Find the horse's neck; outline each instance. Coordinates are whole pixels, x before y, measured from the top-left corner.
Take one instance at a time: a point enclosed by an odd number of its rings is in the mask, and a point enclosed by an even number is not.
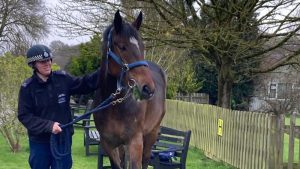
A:
[[[104,100],[106,98],[116,91],[117,85],[117,79],[108,73],[108,72],[105,67],[106,66],[102,64],[100,76],[100,86],[101,96]]]

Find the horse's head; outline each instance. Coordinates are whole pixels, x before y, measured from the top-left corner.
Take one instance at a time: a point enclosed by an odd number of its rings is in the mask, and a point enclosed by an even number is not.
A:
[[[123,20],[118,10],[115,14],[113,23],[104,33],[104,43],[103,52],[106,57],[106,66],[109,73],[114,76],[119,78],[119,80],[123,85],[132,86],[136,85],[135,88],[139,95],[141,99],[148,99],[152,97],[156,88],[152,79],[152,75],[147,62],[144,59],[144,45],[138,31],[141,25],[143,16],[141,12],[134,22],[130,24],[123,21]]]

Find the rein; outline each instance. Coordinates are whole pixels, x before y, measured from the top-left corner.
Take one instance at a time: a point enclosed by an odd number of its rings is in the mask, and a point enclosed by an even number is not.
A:
[[[95,108],[82,115],[70,122],[66,124],[60,126],[64,131],[58,134],[51,134],[50,142],[50,146],[52,154],[54,158],[59,160],[71,154],[71,132],[69,128],[71,126],[75,123],[79,121],[84,119],[92,114],[104,109],[112,105],[120,104],[130,96],[133,89],[136,85],[136,81],[133,79],[129,79],[128,83],[128,87],[124,87],[122,84],[123,79],[128,71],[135,68],[140,66],[144,66],[149,67],[148,63],[144,60],[140,61],[136,61],[132,63],[128,64],[124,62],[121,58],[113,52],[111,48],[112,44],[111,45],[112,39],[112,33],[113,27],[109,33],[108,37],[109,39],[107,45],[108,47],[106,67],[108,67],[108,57],[112,58],[117,64],[121,66],[122,70],[121,74],[117,81],[117,87],[116,91],[109,96],[106,100],[101,103]],[[121,94],[122,91],[126,91],[125,96],[117,98],[117,96]],[[125,90],[129,88],[129,90]]]

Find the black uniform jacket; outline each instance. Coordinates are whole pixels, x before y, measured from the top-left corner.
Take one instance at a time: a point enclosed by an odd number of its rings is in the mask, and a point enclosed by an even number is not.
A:
[[[32,77],[25,80],[20,89],[19,95],[18,116],[19,121],[28,129],[29,140],[42,143],[45,142],[49,142],[50,137],[52,130],[54,122],[58,122],[61,124],[65,124],[72,121],[70,105],[69,106],[70,99],[70,95],[77,94],[85,94],[89,93],[93,91],[99,86],[98,77],[100,77],[99,70],[98,71],[80,78],[71,76],[64,71],[56,71],[52,72],[50,76],[46,82],[42,81],[35,72]]]

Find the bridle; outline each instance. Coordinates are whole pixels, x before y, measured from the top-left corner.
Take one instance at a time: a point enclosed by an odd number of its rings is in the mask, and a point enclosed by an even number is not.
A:
[[[136,61],[131,63],[127,63],[119,56],[112,51],[112,44],[113,46],[112,39],[112,33],[114,29],[112,27],[109,32],[108,36],[107,47],[106,64],[106,68],[108,68],[108,59],[110,58],[114,60],[121,68],[121,72],[119,77],[117,81],[117,91],[121,91],[126,89],[126,88],[123,84],[124,77],[125,77],[127,72],[137,67],[144,66],[148,67],[149,66],[147,62],[148,61],[142,60]],[[129,88],[133,88],[136,84],[136,81],[133,79],[129,79],[128,84],[127,84]]]

